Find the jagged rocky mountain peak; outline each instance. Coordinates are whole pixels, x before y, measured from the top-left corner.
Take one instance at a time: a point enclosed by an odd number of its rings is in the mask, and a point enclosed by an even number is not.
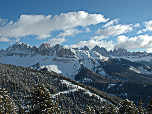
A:
[[[35,45],[31,48],[33,49],[37,49],[39,48]]]
[[[92,50],[97,52],[104,56],[109,56],[109,52],[103,47],[99,47],[97,44]]]
[[[64,47],[59,44],[57,44],[51,48],[52,51],[58,53],[59,50],[63,48]]]
[[[31,56],[31,57],[39,55],[46,56],[50,56],[68,58],[77,58],[81,60],[88,59],[88,57],[90,62],[94,60],[90,60],[90,58],[97,58],[101,60],[101,59],[105,57],[105,58],[110,57],[122,58],[127,59],[133,61],[145,61],[145,57],[146,59],[146,61],[150,62],[152,54],[151,53],[137,52],[130,52],[125,49],[121,48],[115,49],[112,51],[107,51],[106,48],[102,47],[99,47],[97,44],[93,49],[89,50],[90,49],[86,46],[85,45],[82,49],[74,48],[73,49],[65,47],[59,44],[55,44],[57,45],[51,47],[50,44],[46,43],[42,43],[39,47],[34,46],[32,47],[25,43],[18,42],[10,46],[5,50],[0,50],[0,55],[5,56],[18,56],[22,57],[22,56],[26,57],[27,56]],[[141,58],[138,57],[140,56]],[[98,58],[97,56],[98,54]],[[148,57],[148,61],[147,59]],[[148,62],[147,64],[149,64]],[[151,66],[151,63],[150,64]]]
[[[91,50],[97,50],[101,48],[97,45]]]
[[[85,45],[84,47],[79,50],[89,50],[89,48]]]
[[[60,45],[61,44],[56,44],[55,47],[59,47]]]
[[[46,49],[51,48],[50,44],[48,43],[43,43],[38,47],[41,49]]]
[[[29,51],[33,48],[32,47],[25,43],[17,42],[11,46],[10,46],[5,50],[8,52],[14,54],[12,53],[17,53],[23,51],[21,52],[25,51]]]
[[[15,43],[15,45],[22,45],[22,43],[18,41],[18,42]]]
[[[58,56],[59,57],[63,57],[72,58],[76,55],[70,50],[72,49],[69,49],[63,48],[59,50],[57,54]]]
[[[71,48],[75,50],[79,50],[79,48]]]
[[[35,44],[33,47],[34,48],[38,48]]]
[[[122,48],[117,48],[119,49],[115,49],[111,52],[120,53],[127,53],[128,51],[126,49]]]
[[[15,42],[17,43],[13,44],[14,48],[15,46],[18,47],[16,46],[21,47],[32,47],[28,45],[30,44],[28,44],[19,42]]]

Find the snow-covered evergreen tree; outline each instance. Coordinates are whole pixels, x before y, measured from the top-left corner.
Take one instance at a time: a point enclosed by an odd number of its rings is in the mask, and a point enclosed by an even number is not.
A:
[[[33,102],[32,100],[33,108],[34,108],[32,112],[32,113],[37,114],[43,114],[41,113],[48,114],[58,113],[60,112],[58,106],[57,102],[52,100],[50,92],[44,87],[44,85],[37,84],[39,85],[35,85],[34,87],[35,88],[33,93],[32,91],[32,96]]]
[[[5,89],[0,88],[0,114],[15,114],[16,113],[18,108],[17,107],[13,101],[10,97],[10,96],[9,92]]]
[[[138,106],[139,104],[138,109],[139,114],[143,114],[144,112],[143,103],[141,98],[139,103],[138,101]]]
[[[152,114],[152,97],[148,105],[148,110],[150,114]]]
[[[138,114],[138,109],[137,109],[135,104],[131,101],[130,101],[127,99],[125,100],[122,101],[124,102],[120,102],[119,107],[119,114]]]

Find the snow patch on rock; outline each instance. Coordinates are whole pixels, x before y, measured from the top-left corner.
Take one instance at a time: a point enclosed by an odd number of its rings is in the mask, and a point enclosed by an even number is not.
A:
[[[61,70],[59,70],[57,65],[45,65],[47,66],[43,65],[41,67],[42,70],[45,66],[48,70],[49,71],[51,71],[49,72],[53,71],[59,74],[62,73]]]
[[[110,85],[106,88],[109,89],[117,84],[108,84]]]
[[[141,73],[140,70],[132,66],[130,66],[129,69],[137,73]]]

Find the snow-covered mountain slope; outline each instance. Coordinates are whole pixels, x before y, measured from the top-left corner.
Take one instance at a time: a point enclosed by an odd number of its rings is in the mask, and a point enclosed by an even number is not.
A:
[[[152,75],[152,71],[151,70],[149,71],[141,66],[140,66],[136,68],[132,66],[130,66],[129,69],[137,73],[142,74]],[[147,68],[149,68],[148,65]]]
[[[139,57],[141,56],[120,56],[122,57],[118,56],[114,56],[117,58],[121,58],[129,60],[133,62],[140,62],[144,61],[147,62],[151,62],[152,60],[152,56],[150,55],[147,55],[143,56]]]
[[[109,79],[101,75],[99,75],[96,73],[95,73],[91,70],[87,68],[82,66],[81,69],[78,74],[75,75],[75,80],[83,83],[104,83],[113,82],[117,82],[115,80],[111,79]]]
[[[109,59],[109,60],[104,62],[100,62],[100,66],[98,67],[102,67],[106,73],[107,74],[109,74],[106,77],[118,80],[125,81],[137,81],[150,82],[151,84],[152,80],[152,76],[151,75],[152,69],[151,67],[140,63],[132,62],[128,60],[124,59],[110,58]],[[138,73],[137,71],[138,69]]]
[[[52,47],[49,44],[45,43],[42,44],[38,47],[34,46],[32,47],[27,44],[18,42],[9,47],[5,50],[0,50],[0,63],[11,64],[19,66],[30,67],[34,69],[41,70],[53,71],[59,74],[61,74],[72,79],[75,79],[75,76],[81,71],[83,67],[85,67],[98,74],[98,75],[113,79],[126,81],[130,80],[134,80],[133,76],[137,80],[137,75],[139,76],[140,74],[140,77],[152,74],[152,69],[150,66],[141,64],[127,60],[129,58],[129,59],[133,58],[135,59],[131,61],[135,61],[137,60],[137,55],[141,55],[138,58],[147,57],[146,61],[150,61],[150,55],[146,55],[141,57],[144,53],[130,53],[123,49],[114,50],[113,52],[108,52],[103,48],[96,46],[92,50],[88,50],[86,46],[80,50],[76,49],[65,48],[64,46],[58,45],[58,44]],[[86,81],[86,79],[91,81],[89,77],[83,77]],[[121,59],[126,57],[127,55],[128,57],[127,59]],[[123,73],[126,71],[127,75]],[[136,72],[138,74],[134,76]],[[146,81],[148,80],[150,79],[146,79]],[[123,55],[125,56],[120,56]]]
[[[152,53],[140,52],[130,52],[125,49],[121,48],[115,49],[112,51],[108,51],[104,48],[102,47],[96,46],[91,50],[98,52],[104,56],[107,57],[121,58],[129,60],[133,62],[143,62],[151,65],[152,59]]]
[[[12,64],[15,65],[19,66],[30,67],[33,66],[33,69],[34,68],[39,69],[39,70],[44,68],[45,66],[48,70],[49,71],[53,71],[57,73],[60,73],[65,76],[72,78],[77,74],[82,65],[94,71],[96,71],[97,68],[99,64],[98,61],[104,61],[108,60],[108,57],[105,57],[100,54],[99,53],[92,50],[80,50],[68,49],[64,47],[59,45],[55,45],[54,47],[51,47],[49,44],[45,43],[42,44],[38,47],[35,46],[31,47],[28,45],[27,44],[18,42],[18,43],[15,44],[9,47],[5,50],[1,50],[0,55],[0,63]],[[33,65],[37,64],[38,63],[39,63],[39,67],[35,67]]]

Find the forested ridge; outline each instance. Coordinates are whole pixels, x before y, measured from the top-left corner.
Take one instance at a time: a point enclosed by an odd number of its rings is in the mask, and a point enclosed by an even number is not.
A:
[[[144,113],[148,113],[151,109],[152,99],[149,105],[145,108],[141,107],[143,106],[142,101],[140,101],[137,107],[133,102],[128,100],[124,100],[118,97],[110,95],[106,93],[94,88],[90,86],[87,86],[81,83],[79,83],[73,80],[53,72],[45,72],[19,66],[4,64],[0,64],[0,110],[2,114],[11,113],[17,113],[21,114],[26,113],[32,114],[53,113],[59,113],[63,114],[72,113],[72,114],[83,113],[93,114],[97,113],[106,114],[106,113],[111,114],[119,113],[122,114],[126,112],[129,114]]]

